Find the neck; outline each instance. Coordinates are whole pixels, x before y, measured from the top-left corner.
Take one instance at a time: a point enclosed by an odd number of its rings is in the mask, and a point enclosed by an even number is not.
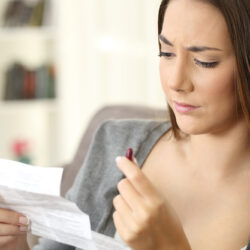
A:
[[[204,170],[207,174],[209,168],[209,174],[210,174],[219,178],[228,176],[240,171],[246,167],[246,163],[250,161],[250,156],[249,152],[250,150],[249,129],[245,121],[243,120],[237,123],[228,130],[218,134],[212,134],[190,135],[185,148],[185,151],[188,162],[197,170]]]

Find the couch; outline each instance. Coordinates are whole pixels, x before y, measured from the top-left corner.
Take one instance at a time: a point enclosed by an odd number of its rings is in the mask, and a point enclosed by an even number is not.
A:
[[[82,165],[89,146],[94,133],[98,126],[104,121],[110,119],[162,119],[167,119],[167,111],[163,109],[159,109],[150,107],[130,105],[112,105],[110,106],[106,106],[99,110],[92,118],[80,141],[80,143],[76,153],[71,163],[65,165],[63,174],[62,178],[61,189],[61,195],[64,196],[67,191],[72,185],[76,175],[79,169]]]

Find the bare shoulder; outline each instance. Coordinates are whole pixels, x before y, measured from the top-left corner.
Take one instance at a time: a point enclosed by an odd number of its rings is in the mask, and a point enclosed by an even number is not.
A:
[[[232,175],[227,180],[220,184],[206,183],[200,177],[199,173],[191,173],[188,163],[185,159],[185,152],[188,141],[188,137],[184,137],[180,140],[176,140],[170,130],[160,138],[151,151],[143,165],[142,170],[157,190],[165,196],[167,201],[173,206],[180,219],[186,234],[192,246],[192,249],[217,249],[224,250],[239,249],[245,245],[250,237],[250,216],[249,212],[250,206],[250,166],[246,166],[243,171],[237,173],[237,175]],[[220,230],[214,230],[220,228]]]

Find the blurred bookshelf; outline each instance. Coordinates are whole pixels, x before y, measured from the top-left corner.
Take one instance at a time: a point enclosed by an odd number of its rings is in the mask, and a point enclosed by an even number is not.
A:
[[[0,131],[0,158],[11,158],[8,147],[19,136],[30,141],[33,146],[34,164],[47,166],[51,165],[58,166],[71,161],[78,146],[82,135],[94,113],[105,105],[128,103],[155,106],[160,106],[161,88],[159,83],[158,68],[157,14],[160,0],[149,1],[141,0],[108,0],[104,1],[96,0],[87,1],[79,0],[72,1],[66,0],[47,0],[44,9],[44,19],[37,25],[31,24],[31,5],[25,11],[29,17],[23,18],[21,14],[17,15],[21,21],[18,25],[13,25],[16,21],[3,21],[8,5],[13,0],[0,0],[0,7]],[[12,69],[16,64],[28,71],[36,71],[40,68],[52,66],[55,70],[55,98],[33,98],[37,96],[28,94],[29,98],[22,98],[19,91],[18,97],[7,98],[5,85],[8,71]],[[22,0],[32,4],[34,9],[39,0]],[[165,102],[163,97],[163,106]]]
[[[20,40],[24,39],[25,40],[32,39],[36,39],[53,42],[54,36],[54,31],[52,28],[48,27],[33,27],[13,28],[6,28],[0,27],[0,42],[9,41]]]
[[[55,143],[53,136],[53,132],[55,128],[57,113],[56,89],[57,79],[55,64],[55,24],[52,22],[53,18],[52,0],[36,0],[32,1],[16,0],[1,0],[0,7],[0,51],[1,55],[0,62],[0,136],[1,140],[0,145],[0,158],[6,158],[15,160],[15,156],[12,151],[13,144],[20,140],[26,141],[29,145],[29,155],[32,164],[36,165],[47,166],[53,165],[53,161],[51,157]]]
[[[43,109],[48,113],[55,114],[57,111],[57,104],[55,100],[49,100],[43,99],[45,100],[19,101],[16,100],[12,101],[1,101],[0,115],[13,115],[17,114],[21,112],[29,112],[30,110],[41,109],[39,110]]]

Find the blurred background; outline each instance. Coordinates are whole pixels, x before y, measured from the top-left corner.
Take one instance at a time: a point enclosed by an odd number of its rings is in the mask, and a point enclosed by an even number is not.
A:
[[[40,166],[58,166],[71,160],[77,148],[82,135],[93,114],[105,105],[120,104],[140,105],[161,108],[166,108],[165,100],[161,90],[158,67],[157,17],[160,0],[0,0],[0,158],[14,159]]]

